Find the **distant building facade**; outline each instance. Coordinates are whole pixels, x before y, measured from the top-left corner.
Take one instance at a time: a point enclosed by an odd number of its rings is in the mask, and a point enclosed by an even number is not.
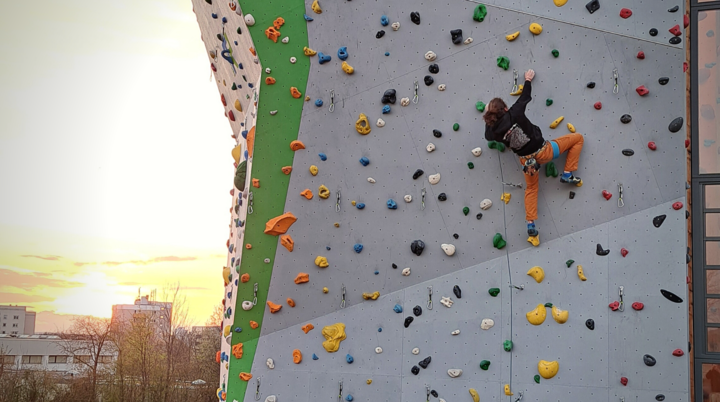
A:
[[[27,311],[27,306],[0,305],[0,335],[6,334],[11,335],[33,335],[35,331],[35,326],[36,312]]]
[[[7,370],[45,370],[55,372],[59,374],[77,374],[87,366],[83,363],[92,361],[90,351],[70,355],[63,346],[64,339],[56,335],[0,335],[0,365]],[[111,363],[116,359],[117,355],[112,347],[108,346],[100,356],[99,361],[100,365]]]
[[[112,316],[111,321],[115,324],[130,323],[132,320],[141,316],[146,317],[156,326],[158,330],[166,330],[170,328],[172,316],[172,303],[168,302],[158,302],[152,300],[147,296],[139,296],[133,304],[112,305]]]

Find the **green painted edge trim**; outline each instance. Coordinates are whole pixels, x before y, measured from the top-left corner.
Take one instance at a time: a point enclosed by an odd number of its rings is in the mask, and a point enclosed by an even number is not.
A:
[[[256,21],[254,26],[249,28],[262,68],[271,67],[270,75],[278,80],[275,85],[264,85],[264,77],[269,75],[262,72],[251,177],[260,180],[260,188],[249,187],[254,194],[254,213],[246,217],[244,242],[252,245],[252,249],[243,249],[239,273],[250,273],[250,282],[239,284],[233,329],[240,326],[244,331],[232,334],[232,344],[243,343],[243,359],[237,360],[231,354],[228,377],[227,401],[244,401],[248,383],[239,379],[240,372],[251,372],[264,315],[273,266],[264,262],[265,257],[274,260],[279,241],[278,237],[264,234],[265,222],[284,213],[290,176],[282,173],[281,167],[293,165],[294,153],[288,145],[298,137],[311,60],[303,54],[302,48],[308,45],[307,23],[303,16],[305,5],[303,0],[240,1],[243,14],[252,14]],[[290,38],[289,44],[275,43],[266,37],[264,31],[278,17],[283,17],[286,21],[279,31]],[[257,305],[250,311],[243,311],[241,305],[243,300],[252,300],[254,282],[259,284]],[[304,94],[300,99],[291,98],[290,89],[294,85]],[[249,320],[257,321],[260,327],[254,330],[249,327]],[[275,302],[289,308],[283,299]],[[292,65],[289,60],[294,56],[298,61]],[[274,117],[268,113],[273,110],[279,110]],[[235,49],[239,52],[246,49]]]

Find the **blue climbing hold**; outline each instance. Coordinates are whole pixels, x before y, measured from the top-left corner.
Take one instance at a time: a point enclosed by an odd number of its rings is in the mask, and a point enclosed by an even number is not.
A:
[[[237,47],[238,43],[237,40],[236,42],[235,40],[234,43]]]
[[[401,305],[397,304],[393,307],[393,310],[397,313],[402,313],[403,311],[403,309]]]
[[[226,354],[227,353],[223,352],[221,354],[221,361],[224,361],[225,359]]]
[[[386,114],[390,113],[391,110],[390,105],[385,105],[382,109],[382,114]]]
[[[235,259],[235,257],[232,257],[231,260],[231,264],[230,264],[231,266],[234,265]]]
[[[242,332],[242,328],[240,327],[236,327],[234,331],[237,333],[241,333]]]
[[[238,279],[235,279],[234,283],[236,287],[237,285],[238,287]]]
[[[225,17],[223,17],[221,21],[222,21],[223,25],[225,23],[227,23],[227,18]]]
[[[251,88],[255,87],[254,86],[252,83],[248,83],[248,87]]]
[[[363,203],[357,203],[356,208],[361,210],[365,208],[365,204]]]
[[[219,16],[215,13],[213,13],[211,14],[213,19],[217,19],[218,17]]]
[[[238,66],[240,70],[244,69],[242,63],[238,63]]]
[[[354,398],[353,397],[351,394],[348,394],[345,399],[345,400],[349,402],[353,401]]]
[[[315,102],[315,104],[317,107],[321,107],[323,105],[323,101],[322,99],[318,99]]]
[[[394,200],[390,199],[386,202],[388,209],[397,209],[397,204]]]
[[[229,248],[229,252],[232,253],[234,248],[234,244],[230,244]]]
[[[327,159],[327,158],[326,154],[322,153],[319,153],[318,155],[322,161],[326,161]]]
[[[382,15],[381,18],[381,24],[382,26],[386,26],[389,25],[389,20],[387,16],[386,15]]]
[[[227,298],[230,299],[232,298],[232,292],[228,292],[227,294]]]
[[[356,253],[360,253],[363,249],[363,245],[358,243],[353,246],[353,247]]]
[[[313,360],[317,360],[320,358],[314,353],[313,352],[312,358]]]
[[[389,56],[391,54],[389,52],[385,52],[385,56]]]
[[[314,19],[306,14],[303,15],[305,20],[309,22],[313,21]]]
[[[375,271],[374,272],[375,275],[379,275],[379,271],[377,270]]]
[[[246,149],[244,152],[244,159],[247,160],[248,158],[248,152]]]
[[[326,246],[326,250],[329,250],[327,251],[331,250],[330,246]]]
[[[364,166],[368,166],[370,162],[368,158],[367,157],[363,157],[358,161]]]
[[[248,131],[249,130],[243,130],[241,134],[244,139],[247,139]]]
[[[327,62],[331,61],[331,56],[323,54],[322,52],[318,52],[318,57],[319,61],[318,61],[321,65]]]
[[[347,354],[346,357],[346,361],[348,364],[352,364],[354,362],[354,358],[349,354]]]
[[[382,332],[382,327],[379,327],[378,330],[378,332]]]
[[[347,59],[348,58],[347,47],[340,47],[338,50],[337,54],[339,59],[343,61]]]

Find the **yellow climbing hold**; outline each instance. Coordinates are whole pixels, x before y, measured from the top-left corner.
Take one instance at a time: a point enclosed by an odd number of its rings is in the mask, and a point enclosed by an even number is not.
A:
[[[315,13],[320,14],[322,13],[322,10],[319,4],[318,0],[314,0],[314,1],[311,6],[311,8]]]
[[[565,323],[568,319],[569,315],[569,311],[562,310],[553,305],[551,312],[553,318],[557,323],[561,324]]]
[[[362,135],[366,135],[370,133],[371,129],[367,116],[362,113],[360,113],[359,118],[355,123],[355,127],[358,133]]]
[[[509,193],[503,193],[501,197],[501,200],[506,204],[508,204],[511,198],[511,194]]]
[[[542,26],[536,23],[532,23],[529,27],[530,32],[534,34],[535,35],[539,35],[542,31],[543,30]]]
[[[507,35],[506,36],[506,40],[511,41],[513,41],[519,37],[520,33],[520,31],[517,31],[517,32]]]
[[[352,200],[351,203],[352,206],[356,206],[356,203],[358,203],[354,200]]]
[[[316,265],[321,268],[325,268],[329,266],[329,264],[327,258],[322,256],[318,256],[315,260],[315,265]]]
[[[372,379],[367,379],[366,382],[366,384],[370,385],[371,383],[372,385]]]
[[[545,321],[546,317],[546,309],[544,304],[538,304],[536,308],[530,312],[526,313],[526,317],[529,322],[533,325],[541,325]]]
[[[312,49],[307,47],[303,47],[303,51],[306,56],[313,56],[317,54],[317,51],[312,50]]]
[[[514,96],[518,96],[522,94],[523,89],[524,85],[523,84],[519,84],[518,87],[516,91],[510,93],[510,95]]]
[[[505,384],[504,387],[504,391],[505,395],[510,396],[514,395],[513,394],[510,389],[510,385],[509,384]]]
[[[555,129],[564,119],[564,116],[560,116],[551,123],[550,126],[551,129]]]
[[[318,173],[318,167],[315,165],[311,165],[309,169],[310,173],[314,176],[316,176]]]
[[[340,227],[340,224],[337,222],[335,222],[334,225],[337,229],[338,228]]]
[[[571,133],[575,133],[576,131],[575,127],[571,123],[567,123],[567,127],[568,129]]]
[[[581,265],[578,265],[577,268],[577,272],[578,276],[581,281],[586,281],[587,279],[584,273],[583,269]]]
[[[351,66],[345,61],[343,61],[341,67],[343,71],[349,75],[354,73],[354,68]]]
[[[539,235],[535,236],[529,236],[527,240],[530,243],[535,247],[539,246],[540,242]]]
[[[337,323],[324,327],[321,332],[326,340],[322,344],[326,351],[330,353],[336,352],[339,348],[340,342],[346,339],[345,329],[345,325],[342,323]]]
[[[379,297],[381,292],[377,291],[373,293],[363,293],[362,295],[363,299],[368,300],[377,300]]]
[[[528,271],[527,274],[528,275],[535,279],[537,283],[541,283],[545,276],[544,270],[540,267],[539,266],[535,266]]]
[[[318,194],[320,198],[327,199],[330,195],[330,191],[326,186],[322,185],[321,185],[318,190]]]
[[[234,106],[237,111],[242,112],[242,107],[240,102],[239,99],[236,99],[235,103],[234,101]]]
[[[323,293],[327,294],[329,291],[330,290],[326,287],[322,287],[324,288],[322,289]]]
[[[223,336],[226,337],[230,335],[232,326],[231,325],[227,325],[226,327],[225,325],[223,332]]]
[[[557,373],[559,369],[559,363],[556,361],[548,361],[540,360],[538,364],[538,371],[541,376],[546,379],[550,379],[554,377]]]
[[[558,7],[560,7],[564,6],[567,2],[569,0],[553,0],[554,4]]]
[[[230,267],[223,267],[223,271],[222,273],[225,285],[226,286],[229,284],[232,279],[231,271]]]
[[[480,400],[478,392],[475,389],[471,388],[470,387],[469,392],[474,402],[479,402]]]

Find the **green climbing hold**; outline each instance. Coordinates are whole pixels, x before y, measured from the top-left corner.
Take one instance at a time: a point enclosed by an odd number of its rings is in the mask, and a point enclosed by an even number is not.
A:
[[[534,377],[534,381],[539,384],[540,382],[540,375],[535,375]]]
[[[479,100],[476,104],[476,107],[479,112],[484,112],[486,105],[484,102],[480,101]]]
[[[237,88],[236,84],[234,83],[233,83],[231,88],[232,90],[236,90]]]
[[[234,180],[234,184],[236,188],[240,191],[244,191],[247,171],[247,161],[242,161],[237,167],[235,176]]]
[[[488,370],[491,363],[490,361],[486,360],[482,360],[479,365],[482,370]]]
[[[453,131],[458,131],[460,127],[458,123],[454,123],[453,127]]]
[[[508,57],[504,56],[499,56],[497,59],[497,66],[503,68],[504,70],[508,70],[510,62]]]
[[[551,161],[552,162],[548,162],[545,166],[545,171],[546,177],[558,177],[558,171],[553,162]]]
[[[498,249],[503,249],[506,245],[506,241],[505,241],[500,233],[496,233],[494,237],[493,238],[493,246]]]
[[[501,152],[504,152],[505,148],[505,145],[502,143],[495,141],[489,141],[488,143],[488,147],[491,149],[496,149]]]
[[[551,52],[552,54],[555,58],[559,57],[559,51],[557,49],[553,49]]]
[[[470,211],[469,207],[464,207],[463,210],[464,215],[466,216],[468,215]]]
[[[552,303],[548,303],[550,302],[546,303],[545,303],[544,307],[548,308],[552,308],[553,307]]]
[[[478,4],[475,9],[473,15],[473,20],[477,21],[478,22],[483,22],[483,21],[487,14],[487,9],[485,5],[483,4]]]
[[[546,100],[546,106],[551,106],[553,104],[553,100],[549,98],[547,99]]]
[[[511,340],[507,340],[503,342],[503,347],[506,352],[508,352],[512,351],[513,346],[513,342]]]
[[[571,266],[575,261],[571,259],[570,259],[566,261],[566,265],[569,269]]]
[[[472,162],[468,162],[467,165],[469,169],[474,169],[474,163]]]
[[[496,297],[500,292],[500,289],[498,288],[490,288],[488,291],[488,292],[492,297]]]

